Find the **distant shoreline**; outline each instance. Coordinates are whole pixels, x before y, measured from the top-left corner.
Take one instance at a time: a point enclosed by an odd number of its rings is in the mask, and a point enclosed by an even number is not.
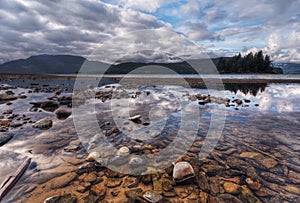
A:
[[[204,82],[215,82],[218,80],[222,79],[223,83],[300,83],[300,75],[295,75],[294,77],[270,78],[271,77],[265,78],[222,78],[222,76],[226,76],[228,74],[224,74],[219,78],[211,78],[207,77],[207,78],[186,77],[186,75],[181,79],[185,79],[188,83],[192,83],[204,84]],[[36,74],[20,74],[0,73],[0,82],[2,81],[20,79],[64,79],[68,80],[69,79],[75,79],[78,77],[75,75],[58,75]],[[132,77],[125,79],[128,80],[148,83],[149,82],[167,81],[172,83],[173,81],[178,83],[178,78],[170,77],[162,77],[158,78],[152,77],[149,78],[145,77],[140,78],[138,77]],[[104,76],[104,78],[108,78],[117,82],[121,80],[123,77],[116,75],[117,76],[110,75],[108,76]],[[90,75],[85,75],[80,78],[101,78],[94,75],[88,76]],[[247,74],[229,74],[232,76],[247,76]],[[250,74],[256,76],[264,76],[264,74]],[[274,74],[274,76],[278,76],[278,74]],[[285,76],[291,76],[290,74]]]

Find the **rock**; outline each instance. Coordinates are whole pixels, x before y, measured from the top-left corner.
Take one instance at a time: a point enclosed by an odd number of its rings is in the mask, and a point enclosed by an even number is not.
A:
[[[135,188],[137,189],[133,189],[125,191],[125,193],[126,197],[130,200],[125,202],[133,203],[136,202],[136,200],[135,202],[136,198],[142,194],[142,189],[140,188]]]
[[[105,198],[107,192],[107,188],[104,185],[104,183],[100,183],[93,185],[91,188],[91,190],[99,200],[104,199],[104,196]]]
[[[141,119],[141,115],[137,115],[129,117],[129,121],[130,120],[135,123],[140,124],[142,123]]]
[[[118,150],[117,155],[118,156],[123,157],[128,156],[130,151],[128,147],[122,147]]]
[[[243,152],[238,156],[241,158],[249,158],[253,159],[257,157],[261,156],[261,154],[256,152]]]
[[[208,194],[208,193],[201,191],[200,192],[199,196],[200,200],[200,203],[207,203],[209,195]]]
[[[46,111],[54,112],[58,107],[59,109],[59,103],[55,101],[51,101],[51,100],[49,101],[34,102],[30,102],[31,106],[32,104],[34,108],[35,107],[41,108]]]
[[[58,108],[55,112],[56,116],[58,119],[63,120],[67,118],[71,115],[71,111],[61,108]]]
[[[26,99],[28,97],[24,94],[21,94],[17,97],[20,99]]]
[[[101,156],[99,152],[95,151],[94,151],[90,153],[89,152],[88,158],[87,156],[86,161],[90,161],[91,162],[96,161],[99,157],[100,159],[100,155]]]
[[[85,187],[81,185],[79,185],[76,189],[77,192],[84,193],[86,191],[86,187]]]
[[[221,172],[224,171],[225,171],[225,167],[221,166],[222,165],[212,164],[207,164],[202,166],[202,170],[209,175],[216,175],[216,174]]]
[[[203,172],[199,172],[198,176],[196,176],[196,181],[198,185],[199,188],[204,191],[209,192],[210,189],[209,184],[209,180],[205,173]]]
[[[0,94],[0,101],[6,101],[15,100],[18,98],[16,96],[8,94]]]
[[[23,125],[23,123],[19,122],[13,122],[9,124],[9,127],[14,128],[15,128],[19,127]]]
[[[2,125],[6,126],[12,121],[9,119],[1,119],[0,121],[0,125]]]
[[[4,111],[3,114],[12,114],[13,112],[13,110],[9,110],[11,109]]]
[[[0,146],[2,146],[8,142],[9,140],[13,138],[14,134],[10,133],[0,133]]]
[[[271,158],[265,158],[258,161],[260,162],[260,163],[268,169],[270,169],[276,166],[277,165],[277,161]]]
[[[76,151],[80,150],[80,146],[78,145],[70,145],[64,148],[65,153],[66,152],[78,152]]]
[[[273,183],[277,183],[277,184],[281,185],[285,183],[285,179],[280,177],[277,175],[273,173],[265,172],[261,172],[260,174],[262,177],[263,178],[268,181]]]
[[[77,201],[77,197],[75,195],[71,194],[66,194],[62,195],[61,196],[59,195],[50,197],[45,200],[44,203],[76,203]]]
[[[163,192],[163,184],[161,180],[153,180],[153,188],[154,192],[159,193],[157,194],[162,194]]]
[[[106,195],[106,189],[103,190],[99,193],[95,192],[94,190],[90,190],[88,196],[87,195],[84,199],[84,202],[98,202],[102,200],[103,200]]]
[[[117,187],[121,185],[123,181],[121,178],[109,178],[108,177],[106,186],[109,188],[113,188]]]
[[[232,195],[228,194],[222,194],[220,195],[219,196],[219,202],[222,203],[244,203],[236,197]]]
[[[261,188],[257,191],[254,193],[259,197],[266,197],[275,196],[276,194],[275,192],[267,188],[261,187],[263,188]]]
[[[292,193],[296,195],[300,195],[300,189],[297,187],[289,185],[283,187],[285,191],[290,192],[288,193]]]
[[[156,192],[150,191],[148,191],[143,194],[143,198],[147,201],[151,203],[156,203],[160,201],[163,197],[161,195],[154,193]]]
[[[116,196],[114,197],[118,196],[119,192],[120,194],[120,190],[116,189],[111,191],[112,196]]]
[[[300,173],[295,172],[290,170],[288,173],[289,180],[293,183],[296,184],[300,184]]]
[[[142,167],[140,166],[144,167],[142,166],[143,164],[143,159],[139,157],[134,157],[132,158],[131,158],[129,162],[129,166],[133,168],[138,167]]]
[[[193,192],[193,188],[190,186],[186,187],[188,186],[179,185],[181,186],[177,186],[174,188],[176,195],[183,199],[187,197]]]
[[[211,177],[210,180],[210,191],[212,195],[216,196],[220,191],[220,182],[218,178],[216,177]]]
[[[239,104],[239,106],[243,104],[243,101],[239,99],[234,100],[232,101],[235,102],[238,106]]]
[[[246,103],[250,103],[251,101],[248,99],[244,99],[245,104]]]
[[[210,97],[210,95],[206,96],[203,96],[201,100],[200,100],[197,102],[201,105],[204,105],[211,102]]]
[[[253,190],[257,190],[256,191],[260,189],[262,185],[260,184],[258,180],[253,181],[251,178],[246,178],[245,182],[246,182],[249,188]]]
[[[223,182],[223,187],[226,193],[237,195],[235,194],[239,194],[240,190],[240,186],[234,183],[230,182],[225,182],[224,184]]]
[[[96,172],[92,172],[90,173],[89,173],[85,176],[83,180],[86,182],[88,182],[92,183],[96,181],[97,179],[97,173]]]
[[[259,198],[258,200],[251,191],[252,190],[248,189],[246,185],[243,185],[241,188],[241,192],[239,196],[242,201],[246,203],[260,203]]]
[[[96,170],[96,166],[94,162],[87,162],[89,163],[85,163],[79,166],[77,173],[79,174],[88,173]]]
[[[52,189],[56,189],[61,188],[66,186],[75,179],[77,178],[77,174],[74,172],[70,173],[68,173],[62,176],[54,178],[51,182],[51,187]]]
[[[193,167],[187,162],[179,162],[174,165],[173,174],[173,180],[177,182],[181,182],[194,177],[195,175]]]
[[[32,127],[42,129],[47,129],[51,128],[53,123],[51,117],[46,117],[38,121],[33,124],[32,123]]]
[[[223,180],[231,182],[238,184],[240,184],[241,180],[239,177],[235,177],[231,178],[223,178]]]

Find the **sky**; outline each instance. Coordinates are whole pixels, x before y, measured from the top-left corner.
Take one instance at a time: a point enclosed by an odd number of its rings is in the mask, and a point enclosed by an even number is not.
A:
[[[0,63],[21,58],[26,58],[32,55],[47,54],[65,54],[89,56],[101,45],[109,42],[114,43],[113,39],[121,35],[131,36],[126,33],[139,31],[152,30],[162,32],[166,30],[177,33],[198,46],[211,57],[222,56],[231,56],[240,52],[245,54],[251,51],[263,50],[265,54],[270,55],[273,62],[300,62],[300,0],[253,0],[249,1],[217,0],[94,0],[50,0],[46,1],[26,0],[1,0],[0,7]],[[178,45],[171,49],[175,54],[181,50],[180,42],[172,41],[169,35],[161,34],[159,40],[154,37],[150,40],[139,36],[139,44],[143,44],[143,50],[152,49],[153,45],[162,47]],[[117,44],[124,49],[134,46],[126,41]]]

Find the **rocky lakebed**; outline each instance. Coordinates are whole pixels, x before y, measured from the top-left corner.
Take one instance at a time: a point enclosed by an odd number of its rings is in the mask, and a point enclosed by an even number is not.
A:
[[[228,83],[223,91],[173,86],[148,85],[134,88],[112,83],[95,87],[87,82],[84,90],[76,91],[72,89],[73,81],[61,80],[49,85],[48,81],[38,80],[24,83],[1,81],[0,92],[0,181],[5,183],[5,179],[16,171],[26,158],[30,158],[30,163],[22,176],[1,201],[6,203],[25,202],[58,203],[62,202],[75,203],[92,203],[96,202],[115,203],[153,202],[192,203],[212,203],[216,202],[233,203],[283,202],[288,203],[300,203],[300,108],[299,104],[300,94],[300,85],[296,83],[276,83],[266,84],[261,87],[249,84],[232,86]],[[222,126],[220,131],[214,130]]]

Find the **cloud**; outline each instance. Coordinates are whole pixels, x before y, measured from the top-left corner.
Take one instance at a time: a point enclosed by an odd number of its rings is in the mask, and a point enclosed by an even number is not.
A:
[[[95,0],[79,1],[63,1],[59,0],[53,1],[32,1],[10,0],[2,0],[0,7],[0,16],[1,20],[0,29],[0,57],[4,61],[45,53],[54,54],[67,54],[82,55],[86,56],[102,43],[114,36],[135,30],[159,28],[171,28],[170,24],[164,22],[151,15],[146,14],[130,9],[107,4]]]
[[[285,1],[279,0],[267,0],[261,1],[257,0],[240,2],[230,1],[204,0],[199,1],[157,0],[146,1],[142,0],[104,0],[110,4],[97,0],[90,0],[82,1],[78,0],[66,1],[59,0],[43,1],[2,0],[0,6],[1,29],[0,36],[0,62],[44,53],[55,54],[70,54],[87,56],[96,48],[104,42],[115,36],[138,30],[151,29],[173,29],[195,41],[209,53],[220,55],[228,55],[239,52],[254,49],[262,49],[275,61],[290,61],[299,62],[300,10],[300,0],[294,0]],[[169,44],[167,37],[164,43]]]

